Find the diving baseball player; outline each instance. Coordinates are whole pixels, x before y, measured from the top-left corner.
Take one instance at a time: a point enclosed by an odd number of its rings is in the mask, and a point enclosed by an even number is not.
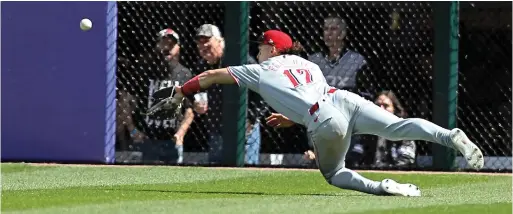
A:
[[[348,91],[335,89],[327,84],[322,72],[317,65],[298,56],[293,55],[297,50],[290,37],[285,33],[275,30],[269,30],[264,33],[259,45],[258,64],[238,66],[231,66],[226,68],[206,71],[193,78],[180,87],[172,88],[176,91],[173,100],[182,100],[184,96],[189,97],[214,84],[236,84],[247,87],[260,94],[265,101],[280,114],[274,114],[266,119],[269,125],[277,127],[289,127],[295,123],[306,126],[313,140],[314,150],[318,167],[328,183],[339,188],[354,190],[371,194],[380,195],[421,196],[420,190],[414,184],[400,184],[388,178],[380,182],[370,180],[349,169],[345,168],[344,161],[353,134],[373,134],[392,140],[423,140],[437,143],[460,151],[471,166],[476,169],[482,168],[484,164],[483,155],[479,148],[467,138],[463,131],[459,129],[447,130],[428,121],[416,118],[402,119],[388,112],[359,96]]]

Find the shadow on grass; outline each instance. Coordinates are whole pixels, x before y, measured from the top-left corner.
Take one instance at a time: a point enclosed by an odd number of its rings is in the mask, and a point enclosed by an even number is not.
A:
[[[242,195],[265,196],[312,196],[333,197],[364,197],[370,195],[360,194],[351,194],[329,193],[280,193],[258,192],[232,191],[210,191],[176,190],[169,190],[147,189],[107,189],[114,191],[124,191],[147,192],[152,192],[169,193],[192,194],[213,194],[213,195],[217,194]]]

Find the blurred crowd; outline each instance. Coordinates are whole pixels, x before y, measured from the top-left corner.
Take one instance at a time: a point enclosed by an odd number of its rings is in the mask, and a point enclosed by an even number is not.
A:
[[[189,131],[193,122],[201,123],[209,148],[208,159],[209,163],[219,163],[221,159],[223,141],[221,136],[222,94],[221,86],[212,87],[205,92],[196,94],[193,101],[186,100],[183,106],[183,112],[173,119],[166,115],[150,116],[145,115],[146,110],[153,105],[152,95],[155,91],[176,84],[181,85],[195,75],[207,70],[228,66],[224,63],[225,51],[225,41],[219,28],[211,24],[205,24],[197,27],[195,40],[198,51],[201,58],[193,68],[186,68],[180,61],[181,42],[179,32],[169,28],[156,32],[157,42],[150,52],[144,53],[133,62],[123,59],[119,65],[122,82],[129,82],[118,86],[117,131],[117,143],[118,159],[128,161],[136,159],[151,163],[183,163],[185,136]],[[250,154],[258,154],[260,147],[260,124],[259,119],[248,114],[246,135],[247,139],[246,150],[246,164],[257,164],[259,156]],[[248,64],[257,63],[253,58],[248,57]],[[134,151],[139,154],[134,156]]]
[[[151,117],[144,115],[145,110],[152,105],[151,95],[158,89],[176,84],[181,85],[193,76],[206,70],[224,67],[225,41],[223,35],[218,26],[206,23],[196,28],[195,43],[200,59],[192,68],[185,67],[180,61],[181,40],[180,33],[171,28],[163,29],[155,33],[157,42],[152,50],[139,56],[132,62],[125,59],[120,60],[121,78],[133,87],[118,86],[118,120],[117,143],[118,159],[128,161],[139,158],[142,162],[179,164],[184,162],[184,146],[187,142],[185,137],[194,122],[201,122],[208,145],[208,163],[220,163],[222,156],[223,139],[221,134],[222,102],[223,96],[221,86],[216,86],[194,96],[194,100],[184,103],[183,113],[177,118],[170,118],[165,116]],[[365,56],[347,47],[348,24],[342,17],[329,15],[323,21],[323,32],[324,51],[312,53],[304,53],[303,57],[319,65],[329,84],[334,87],[355,92],[368,99],[374,100],[377,105],[402,118],[407,116],[405,109],[394,92],[386,90],[376,93],[377,89],[370,86],[361,84],[363,78],[369,70]],[[347,161],[349,165],[359,165],[370,158],[374,165],[409,166],[415,162],[416,150],[415,141],[396,142],[370,137],[355,138]],[[260,120],[263,111],[262,106],[252,106],[248,109],[246,127],[245,164],[259,164],[261,144],[261,127],[265,126]],[[304,152],[304,159],[313,161],[315,157],[310,149]],[[249,101],[260,100],[259,96],[248,90]],[[246,63],[251,64],[257,63],[250,53]],[[141,154],[134,159],[134,152]],[[308,143],[311,147],[310,139]]]
[[[223,101],[230,97],[223,97],[223,86],[215,86],[184,104],[183,113],[174,118],[164,116],[150,117],[143,115],[152,103],[151,95],[160,88],[175,84],[182,84],[193,76],[209,69],[225,67],[225,42],[229,44],[241,41],[225,41],[223,20],[225,12],[223,4],[165,3],[127,3],[120,3],[120,19],[118,43],[118,56],[117,160],[121,162],[135,162],[175,164],[193,164],[199,160],[214,164],[221,162],[223,158]],[[422,9],[409,11],[410,5],[402,4],[395,9],[371,5],[363,6],[345,2],[324,5],[320,2],[318,7],[297,7],[285,4],[269,3],[253,3],[250,12],[250,41],[254,40],[264,31],[271,28],[284,30],[303,45],[306,51],[301,56],[319,65],[330,86],[356,93],[399,117],[418,117],[431,120],[433,69],[433,36],[434,24],[430,6],[422,3],[412,5]],[[504,47],[511,43],[511,32],[509,16],[498,8],[494,14],[503,14],[506,18],[491,22],[485,22],[483,17],[491,16],[489,11],[462,6],[460,17],[460,43],[458,101],[458,126],[468,131],[472,138],[489,146],[482,147],[485,153],[495,155],[511,155],[510,139],[512,134],[503,130],[511,130],[511,81],[511,51]],[[258,94],[248,91],[245,155],[245,164],[310,164],[315,168],[315,157],[312,152],[312,146],[303,127],[297,126],[282,130],[276,130],[265,125],[264,118],[274,111],[263,102]],[[373,136],[359,135],[354,137],[346,161],[347,167],[367,166],[400,168],[414,166],[419,163],[419,156],[430,155],[431,151],[424,142],[402,141],[391,141]],[[247,64],[255,63],[257,51],[256,45],[250,42]],[[305,17],[296,16],[303,10],[311,12]],[[485,84],[490,87],[474,87]],[[174,14],[181,14],[178,20]]]

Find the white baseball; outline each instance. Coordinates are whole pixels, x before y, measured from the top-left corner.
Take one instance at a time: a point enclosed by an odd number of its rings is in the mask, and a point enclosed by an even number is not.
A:
[[[80,23],[80,27],[83,31],[87,31],[91,29],[92,28],[92,24],[91,20],[87,19],[82,19]]]

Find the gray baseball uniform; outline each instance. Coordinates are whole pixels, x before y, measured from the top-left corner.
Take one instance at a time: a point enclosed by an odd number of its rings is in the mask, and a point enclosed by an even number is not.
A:
[[[298,56],[288,55],[281,55],[270,59],[260,64],[227,67],[239,85],[244,86],[260,94],[265,101],[273,108],[296,123],[306,126],[309,134],[312,138],[318,166],[322,174],[330,184],[345,189],[350,189],[373,194],[385,194],[379,186],[379,182],[369,180],[344,166],[345,158],[353,134],[371,134],[380,136],[390,140],[421,140],[439,143],[454,148],[450,139],[450,131],[425,120],[416,118],[402,119],[377,106],[356,94],[343,90],[336,90],[328,85],[319,66]]]

